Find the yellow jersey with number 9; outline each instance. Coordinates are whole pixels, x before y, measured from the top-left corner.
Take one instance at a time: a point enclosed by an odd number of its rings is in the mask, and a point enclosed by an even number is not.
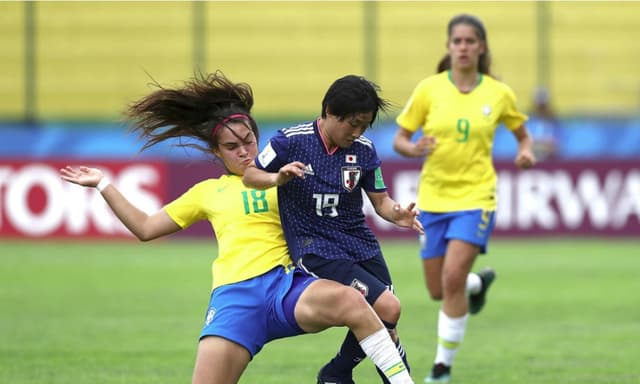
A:
[[[262,190],[249,189],[244,186],[240,176],[232,175],[224,175],[219,178],[206,180],[195,185],[182,195],[164,207],[165,212],[183,229],[198,221],[207,220],[211,223],[218,242],[218,256],[212,263],[213,289],[219,286],[246,280],[261,275],[279,265],[286,267],[292,264],[281,225],[277,199],[277,188]]]
[[[516,97],[509,86],[489,76],[480,74],[477,86],[469,93],[461,93],[450,78],[450,72],[446,71],[422,80],[414,90],[404,109],[396,119],[397,125],[411,132],[415,132],[421,128],[424,135],[436,137],[436,145],[432,153],[426,157],[422,169],[418,191],[418,208],[424,211],[437,212],[448,212],[474,209],[495,210],[497,203],[496,188],[497,178],[492,159],[492,148],[495,131],[502,122],[507,129],[514,131],[524,124],[528,117],[516,110]]]

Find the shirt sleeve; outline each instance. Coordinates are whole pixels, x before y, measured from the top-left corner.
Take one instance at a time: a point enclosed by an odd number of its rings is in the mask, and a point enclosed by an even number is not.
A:
[[[165,206],[164,209],[173,221],[183,229],[188,227],[194,223],[206,219],[206,214],[202,206],[204,199],[203,192],[205,183],[201,182],[192,187],[182,195]]]
[[[524,124],[524,123],[529,118],[524,114],[518,111],[516,105],[516,97],[514,92],[509,87],[505,85],[505,106],[504,111],[500,119],[509,130],[513,131],[517,129]]]
[[[401,127],[411,132],[415,132],[425,124],[427,114],[428,114],[430,103],[428,96],[427,82],[423,81],[417,85],[402,111],[396,118],[396,123]]]
[[[365,170],[361,183],[362,188],[366,191],[371,192],[383,192],[387,189],[384,182],[382,174],[381,165],[381,161],[377,155],[375,148],[376,147],[372,147],[372,156],[370,157]]]
[[[289,141],[287,137],[279,130],[269,141],[265,147],[256,158],[255,161],[257,168],[270,172],[278,172],[281,167],[288,163]]]

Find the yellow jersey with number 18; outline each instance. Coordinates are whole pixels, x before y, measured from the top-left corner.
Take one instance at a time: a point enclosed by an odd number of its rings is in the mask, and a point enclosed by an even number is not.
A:
[[[212,263],[213,289],[219,286],[246,280],[261,275],[277,266],[287,266],[292,264],[280,221],[277,198],[277,188],[262,190],[249,189],[244,186],[239,175],[224,175],[219,178],[206,180],[195,185],[182,195],[164,207],[165,212],[183,229],[198,221],[207,220],[211,223],[218,242],[218,256]]]
[[[418,208],[424,211],[437,212],[448,212],[474,209],[495,210],[497,205],[496,188],[497,177],[492,161],[492,150],[494,135],[497,127],[502,123],[510,130],[515,130],[524,124],[528,117],[516,110],[516,99],[514,93],[507,85],[488,76],[480,74],[477,86],[469,93],[461,93],[450,78],[450,72],[446,71],[424,79],[418,84],[400,115],[396,119],[397,124],[408,131],[415,132],[421,127],[424,135],[435,137],[437,142],[434,151],[424,159],[418,190]]]

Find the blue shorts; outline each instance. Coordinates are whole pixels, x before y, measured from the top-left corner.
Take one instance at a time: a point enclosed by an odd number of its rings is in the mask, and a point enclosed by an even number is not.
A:
[[[445,213],[419,212],[418,219],[424,227],[424,234],[420,238],[420,255],[422,259],[426,259],[445,255],[448,242],[453,239],[460,240],[476,245],[480,248],[480,253],[486,253],[487,245],[489,237],[492,232],[495,225],[495,212],[482,210],[468,210],[466,211],[449,212]]]
[[[298,262],[298,266],[314,276],[339,282],[345,285],[352,286],[361,292],[364,296],[369,304],[373,305],[379,296],[386,290],[391,290],[393,293],[393,286],[388,268],[382,255],[362,261],[358,261],[338,259],[330,260],[312,254],[308,254],[301,257]]]
[[[264,274],[248,280],[218,287],[212,292],[209,306],[205,316],[205,320],[200,339],[209,336],[218,336],[232,341],[246,348],[253,358],[267,342],[274,339],[298,335],[305,333],[297,324],[294,314],[295,306],[302,292],[316,279],[298,268],[286,268],[279,266]]]

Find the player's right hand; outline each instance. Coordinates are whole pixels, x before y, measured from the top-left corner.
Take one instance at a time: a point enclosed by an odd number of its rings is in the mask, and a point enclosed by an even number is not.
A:
[[[75,184],[88,187],[95,187],[100,181],[104,176],[101,170],[94,168],[90,168],[85,166],[81,166],[77,168],[74,168],[70,166],[66,166],[60,169],[60,176],[62,179]]]
[[[416,157],[423,156],[427,156],[435,150],[437,143],[437,139],[433,136],[424,136],[416,141],[415,145]]]
[[[276,183],[279,186],[285,184],[295,177],[299,177],[303,179],[305,178],[304,170],[306,165],[301,162],[295,161],[285,165],[281,167],[278,173]]]

